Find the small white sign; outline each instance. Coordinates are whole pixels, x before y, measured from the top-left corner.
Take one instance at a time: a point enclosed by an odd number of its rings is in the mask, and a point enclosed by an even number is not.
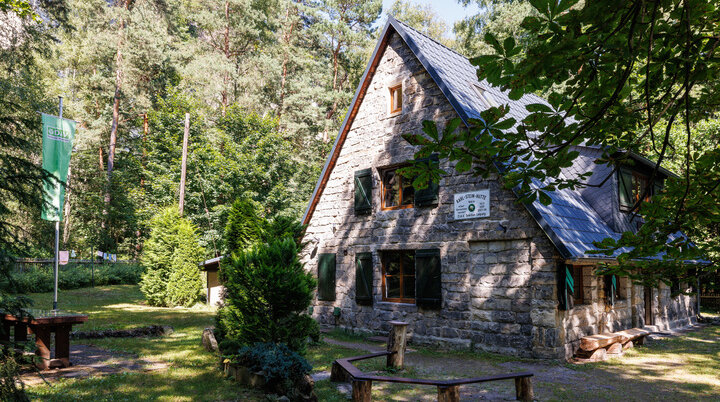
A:
[[[456,194],[454,196],[454,219],[458,220],[463,219],[468,219],[486,217],[490,217],[490,197],[489,190],[485,189],[466,193]]]

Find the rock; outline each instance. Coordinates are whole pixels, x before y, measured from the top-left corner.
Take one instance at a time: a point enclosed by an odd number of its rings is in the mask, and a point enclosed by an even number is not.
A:
[[[202,344],[205,349],[211,352],[215,352],[218,351],[218,345],[216,339],[214,335],[214,327],[204,328],[202,335]]]
[[[265,376],[265,372],[264,371],[260,371],[258,372],[254,372],[250,374],[249,383],[247,384],[251,387],[256,388],[263,388],[266,384]]]
[[[623,345],[623,350],[626,350],[634,347],[634,345],[632,341],[629,341]]]
[[[280,397],[276,400],[279,402],[290,402],[290,399],[286,396],[284,395]]]
[[[623,351],[623,345],[619,343],[615,343],[606,348],[608,357],[613,357],[622,355]],[[608,355],[613,355],[611,356]]]
[[[579,362],[597,362],[606,360],[607,356],[607,350],[603,348],[599,348],[594,351],[590,352],[582,350],[576,351],[576,360]]]

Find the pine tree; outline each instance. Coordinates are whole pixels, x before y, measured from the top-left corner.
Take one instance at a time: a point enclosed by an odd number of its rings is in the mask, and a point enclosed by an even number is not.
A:
[[[260,215],[259,209],[255,203],[247,199],[238,199],[234,202],[230,211],[225,233],[225,244],[229,253],[233,253],[242,250],[259,242],[263,239],[263,232],[264,220]]]

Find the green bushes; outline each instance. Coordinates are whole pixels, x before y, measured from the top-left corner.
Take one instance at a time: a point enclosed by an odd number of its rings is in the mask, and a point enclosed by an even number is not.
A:
[[[285,343],[291,350],[304,354],[308,336],[315,339],[319,337],[317,323],[305,313],[310,304],[316,283],[315,279],[305,271],[297,256],[298,246],[292,238],[272,241],[268,244],[258,244],[248,249],[238,250],[230,257],[223,260],[220,272],[220,278],[226,289],[225,305],[220,309],[216,318],[216,332],[224,351],[231,345],[249,345],[259,342]]]
[[[58,282],[59,288],[65,290],[87,287],[91,286],[94,270],[94,285],[101,286],[124,284],[138,284],[145,268],[137,264],[113,263],[115,264],[98,264],[92,267],[88,264],[74,264],[60,268]],[[52,291],[54,286],[54,277],[52,267],[34,268],[21,272],[11,274],[12,282],[5,279],[0,284],[0,289],[13,293],[40,293]]]
[[[301,356],[291,350],[284,344],[264,343],[256,343],[251,346],[245,346],[233,352],[230,358],[232,362],[248,368],[252,372],[263,371],[266,382],[266,389],[275,390],[279,390],[281,394],[288,393],[292,386],[301,382],[306,374],[308,374],[312,369],[311,365]]]
[[[181,217],[176,208],[170,207],[156,214],[150,221],[150,236],[145,245],[142,262],[146,269],[140,285],[148,303],[154,306],[191,306],[202,299],[203,281],[198,265],[202,259],[204,252],[200,246],[196,228],[189,220]]]

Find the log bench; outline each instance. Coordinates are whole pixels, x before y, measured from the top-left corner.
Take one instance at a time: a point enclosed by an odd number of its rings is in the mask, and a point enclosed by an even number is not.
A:
[[[578,352],[576,351],[575,356],[586,361],[601,361],[606,359],[608,355],[615,356],[619,356],[626,350],[636,345],[643,345],[645,336],[649,335],[650,331],[638,328],[631,329],[610,333],[605,333],[586,336],[581,338]]]
[[[385,356],[390,356],[397,352],[381,352],[360,356],[338,359],[334,361],[331,372],[331,381],[342,382],[349,380],[352,384],[352,401],[357,402],[371,402],[371,390],[373,381],[436,386],[438,391],[438,402],[459,402],[459,386],[468,384],[511,379],[515,380],[516,396],[517,400],[530,401],[534,398],[531,380],[533,373],[527,372],[461,379],[443,380],[417,379],[401,377],[391,377],[381,376],[364,373],[351,364],[356,361]]]

